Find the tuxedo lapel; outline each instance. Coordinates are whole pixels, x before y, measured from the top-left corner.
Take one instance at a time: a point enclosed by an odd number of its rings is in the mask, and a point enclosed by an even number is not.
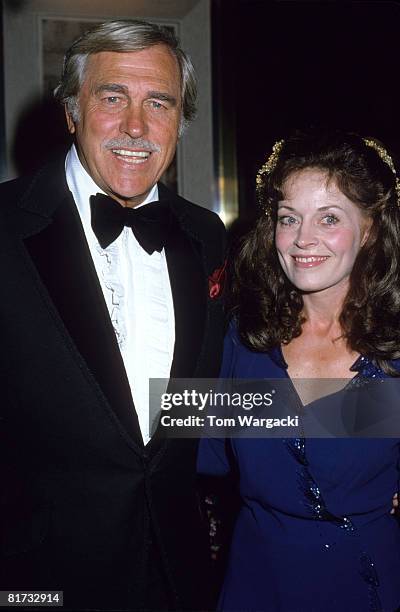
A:
[[[174,306],[175,324],[175,343],[173,360],[171,370],[171,378],[189,378],[194,376],[202,345],[204,333],[206,311],[205,286],[206,281],[200,252],[195,248],[194,244],[175,220],[166,248],[166,256]]]
[[[41,231],[25,238],[24,243],[55,307],[75,345],[121,423],[135,441],[141,445],[142,441],[138,421],[122,359],[115,336],[78,214],[69,191],[65,188],[60,192],[60,186],[52,196],[58,197],[56,209],[52,213],[52,221]],[[48,196],[43,195],[43,209],[49,210]],[[58,176],[64,183],[66,178]],[[36,192],[35,201],[40,196]],[[66,342],[70,341],[66,333]]]
[[[166,246],[166,254],[174,304],[176,337],[174,356],[171,372],[171,378],[203,377],[203,372],[218,370],[219,350],[208,357],[216,361],[216,368],[204,368],[204,357],[210,330],[209,325],[215,318],[216,308],[222,312],[220,298],[212,300],[209,295],[209,278],[216,269],[222,267],[221,255],[224,249],[224,234],[221,232],[221,241],[216,243],[209,239],[207,219],[200,208],[169,192],[161,183],[159,189],[160,199],[169,199],[175,222],[169,239]]]

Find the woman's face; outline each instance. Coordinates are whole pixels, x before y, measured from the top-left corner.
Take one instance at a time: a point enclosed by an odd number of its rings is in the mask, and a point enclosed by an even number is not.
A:
[[[279,202],[275,241],[280,263],[285,274],[295,287],[303,292],[312,293],[334,289],[347,292],[349,277],[361,246],[365,242],[370,225],[370,221],[360,209],[339,190],[334,179],[328,181],[326,172],[311,168],[294,173],[288,177],[283,186],[284,200]]]

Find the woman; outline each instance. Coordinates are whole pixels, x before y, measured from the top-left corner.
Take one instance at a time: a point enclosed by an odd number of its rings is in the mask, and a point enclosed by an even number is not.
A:
[[[301,385],[301,379],[346,379],[346,389],[356,388],[371,379],[384,379],[400,375],[400,186],[391,157],[380,143],[348,133],[309,131],[275,143],[272,154],[257,175],[257,189],[263,212],[252,231],[246,236],[234,266],[233,296],[234,316],[226,338],[222,378],[286,378],[292,385],[293,399],[307,411],[307,404],[315,408],[319,401],[313,385]],[[278,612],[393,612],[400,604],[400,531],[396,519],[390,514],[392,494],[398,490],[399,439],[387,438],[297,438],[284,439],[203,439],[200,446],[199,467],[202,473],[221,475],[237,470],[242,503],[236,523],[219,609]]]

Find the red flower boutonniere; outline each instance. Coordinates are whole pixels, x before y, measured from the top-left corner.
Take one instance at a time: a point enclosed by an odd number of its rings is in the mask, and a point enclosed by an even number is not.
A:
[[[222,267],[218,268],[210,275],[208,279],[209,289],[209,295],[211,299],[215,299],[221,295],[223,291],[226,278],[226,274],[227,260],[225,260]]]

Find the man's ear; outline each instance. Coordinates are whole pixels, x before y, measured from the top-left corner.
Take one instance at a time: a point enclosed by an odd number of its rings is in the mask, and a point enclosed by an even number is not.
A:
[[[75,126],[75,124],[69,111],[67,107],[67,104],[64,105],[64,110],[66,118],[67,126],[70,133],[70,134],[74,134],[76,129]]]

